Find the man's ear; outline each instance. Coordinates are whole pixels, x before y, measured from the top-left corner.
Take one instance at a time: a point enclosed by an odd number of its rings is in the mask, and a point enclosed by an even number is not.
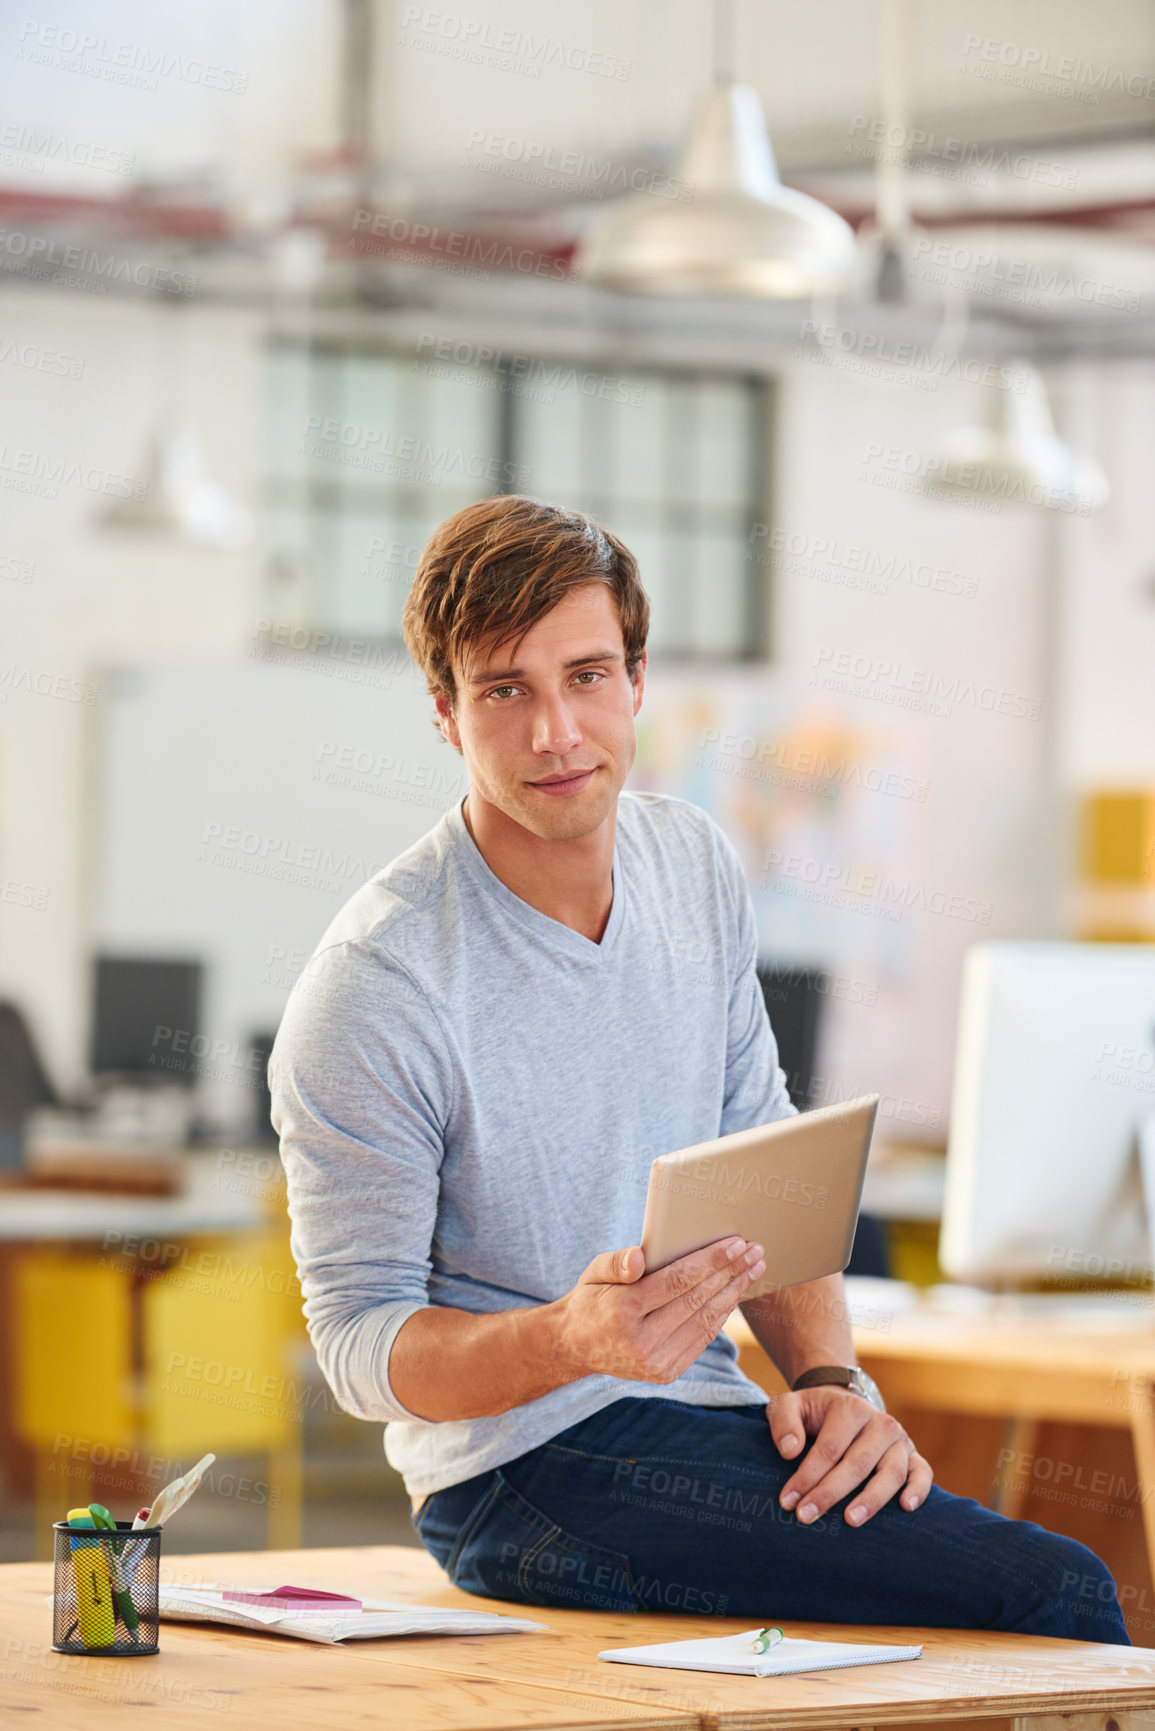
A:
[[[644,690],[645,676],[647,664],[647,652],[643,650],[633,675],[634,699],[633,713],[636,716],[640,709]]]
[[[435,697],[435,705],[443,736],[457,751],[463,751],[451,702],[444,694]]]

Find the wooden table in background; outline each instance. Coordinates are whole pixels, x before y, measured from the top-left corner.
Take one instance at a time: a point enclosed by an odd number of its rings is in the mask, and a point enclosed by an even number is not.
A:
[[[203,1731],[220,1716],[235,1731],[350,1731],[371,1724],[397,1731],[618,1731],[781,1731],[805,1727],[819,1731],[950,1722],[961,1727],[1011,1725],[1021,1731],[1134,1731],[1155,1712],[1155,1651],[1011,1635],[790,1624],[790,1633],[817,1638],[924,1644],[923,1659],[817,1675],[763,1679],[620,1665],[596,1659],[601,1648],[740,1631],[742,1619],[535,1609],[460,1593],[425,1552],[407,1547],[177,1556],[162,1564],[162,1577],[183,1583],[296,1584],[527,1617],[548,1626],[547,1631],[490,1636],[424,1636],[324,1646],[207,1625],[163,1623],[159,1655],[118,1660],[57,1655],[51,1648],[51,1565],[33,1562],[0,1567],[0,1698],[5,1723],[34,1723],[60,1731],[114,1730],[137,1722]]]

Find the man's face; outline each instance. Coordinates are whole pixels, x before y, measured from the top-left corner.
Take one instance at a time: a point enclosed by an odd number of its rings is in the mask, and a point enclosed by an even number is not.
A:
[[[511,644],[481,643],[468,669],[454,668],[457,701],[453,715],[444,697],[436,701],[445,736],[464,756],[472,792],[511,819],[543,839],[571,839],[592,833],[611,813],[637,753],[633,722],[643,698],[645,654],[632,683],[626,672],[623,640],[615,601],[608,584],[595,580],[572,591],[530,629],[514,655]],[[573,778],[550,793],[539,784],[562,775]]]

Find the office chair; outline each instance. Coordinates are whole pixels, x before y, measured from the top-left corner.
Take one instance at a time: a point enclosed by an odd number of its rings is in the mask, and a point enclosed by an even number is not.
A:
[[[8,1000],[0,1000],[0,1170],[14,1170],[22,1166],[24,1125],[29,1112],[37,1106],[57,1106],[59,1101],[57,1093],[42,1063],[24,1015],[17,1005]]]

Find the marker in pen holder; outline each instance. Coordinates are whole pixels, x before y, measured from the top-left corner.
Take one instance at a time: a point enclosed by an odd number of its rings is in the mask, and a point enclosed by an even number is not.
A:
[[[65,1653],[127,1656],[152,1654],[158,1651],[158,1587],[162,1527],[132,1529],[130,1522],[116,1522],[116,1532],[79,1528],[60,1521],[55,1523],[53,1649]]]

